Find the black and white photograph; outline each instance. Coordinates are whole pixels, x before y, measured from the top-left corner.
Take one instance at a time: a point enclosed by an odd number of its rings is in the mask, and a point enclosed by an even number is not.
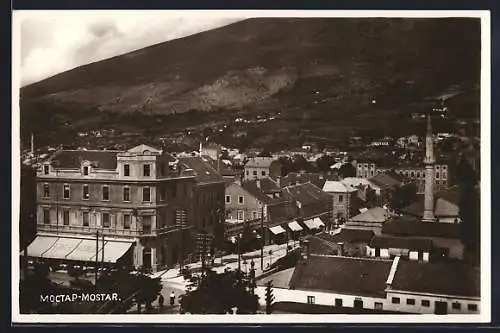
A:
[[[490,17],[488,11],[361,11],[69,10],[17,10],[13,12],[12,187],[12,322],[63,323],[297,323],[320,322],[478,323],[490,321],[491,278],[490,105]]]

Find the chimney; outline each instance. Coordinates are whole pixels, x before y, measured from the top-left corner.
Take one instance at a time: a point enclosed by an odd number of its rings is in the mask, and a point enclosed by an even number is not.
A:
[[[339,252],[338,255],[340,256],[344,256],[345,251],[344,250],[344,244],[343,242],[339,242],[338,245]]]
[[[31,133],[31,155],[34,156],[34,135],[35,134]]]

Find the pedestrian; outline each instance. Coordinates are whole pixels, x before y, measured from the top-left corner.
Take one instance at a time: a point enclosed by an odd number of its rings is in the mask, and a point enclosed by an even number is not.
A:
[[[163,308],[164,304],[164,299],[163,295],[160,294],[158,299],[159,307],[162,308]]]
[[[173,306],[174,306],[175,302],[175,294],[173,290],[170,295],[170,305]]]

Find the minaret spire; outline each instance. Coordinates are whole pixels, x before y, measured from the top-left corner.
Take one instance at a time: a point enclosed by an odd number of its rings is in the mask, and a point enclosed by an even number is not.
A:
[[[423,221],[429,222],[433,222],[436,220],[434,214],[434,188],[435,166],[435,160],[433,144],[432,132],[431,117],[430,112],[427,116],[426,144],[426,148],[424,161],[425,169],[425,193],[424,206]]]

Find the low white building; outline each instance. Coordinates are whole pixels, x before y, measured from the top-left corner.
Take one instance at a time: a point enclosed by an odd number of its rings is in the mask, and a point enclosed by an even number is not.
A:
[[[306,259],[299,262],[296,267],[272,274],[258,281],[256,291],[261,303],[265,304],[265,284],[271,280],[273,285],[274,304],[287,302],[309,306],[319,305],[328,306],[332,313],[398,313],[431,314],[480,314],[480,277],[479,270],[459,263],[425,263],[401,260],[399,256],[391,260],[311,255]]]

